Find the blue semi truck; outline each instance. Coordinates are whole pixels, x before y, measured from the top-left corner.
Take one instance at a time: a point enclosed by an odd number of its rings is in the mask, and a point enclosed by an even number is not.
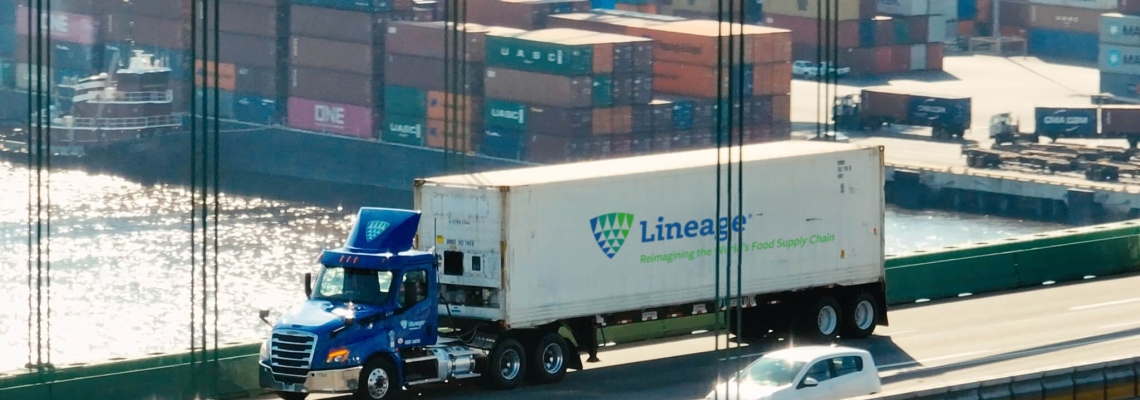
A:
[[[321,252],[319,273],[304,276],[306,300],[277,320],[260,353],[260,384],[288,400],[304,399],[309,393],[353,393],[357,399],[378,400],[400,397],[411,386],[478,378],[493,389],[512,389],[527,381],[544,385],[562,380],[568,369],[583,369],[582,352],[597,362],[598,328],[727,311],[734,331],[746,338],[788,330],[798,343],[865,337],[886,322],[883,238],[882,148],[800,141],[745,146],[744,170],[753,176],[812,176],[818,179],[775,180],[748,186],[746,197],[765,207],[740,216],[713,218],[715,196],[686,191],[672,202],[660,202],[660,193],[678,187],[696,187],[716,175],[716,149],[416,180],[416,211],[362,207],[343,247]],[[741,289],[729,298],[716,295],[713,249],[732,233],[741,237],[732,247],[747,243]],[[802,207],[803,198],[812,198],[811,207]]]

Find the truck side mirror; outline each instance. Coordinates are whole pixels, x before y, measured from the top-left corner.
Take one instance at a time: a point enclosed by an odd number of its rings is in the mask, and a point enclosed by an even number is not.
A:
[[[268,309],[262,309],[260,310],[259,311],[259,317],[263,322],[273,328],[273,324],[266,319],[270,316],[270,310]]]
[[[307,298],[311,298],[312,292],[312,274],[308,272],[304,274],[304,287],[305,293]]]

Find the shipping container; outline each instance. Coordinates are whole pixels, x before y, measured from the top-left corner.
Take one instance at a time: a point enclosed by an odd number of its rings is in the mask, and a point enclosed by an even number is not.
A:
[[[752,95],[773,95],[786,94],[791,92],[792,63],[788,62],[781,63],[761,64],[753,65],[753,82]]]
[[[15,55],[17,44],[17,39],[15,27],[14,25],[0,25],[0,57],[7,58],[11,58]],[[28,40],[25,38],[21,38],[21,40]]]
[[[30,85],[47,85],[54,87],[61,83],[64,79],[75,78],[79,78],[89,76],[89,74],[83,72],[41,67],[41,74],[47,74],[50,78],[39,83],[35,77],[29,78],[30,73],[34,72],[34,68],[30,68],[29,64],[17,62],[14,67],[14,75],[13,80],[16,88],[22,90],[28,90]]]
[[[277,123],[277,102],[273,99],[269,99],[256,96],[240,96],[235,99],[234,104],[234,110],[235,118],[239,121],[257,124],[268,125],[273,125]]]
[[[268,7],[275,7],[279,5],[279,0],[224,0],[227,2],[237,4],[243,4],[259,6]]]
[[[1136,75],[1140,75],[1140,47],[1122,46],[1107,44],[1100,44],[1099,69],[1103,72],[1126,74]]]
[[[486,39],[487,65],[527,71],[567,76],[634,71],[634,59],[636,54],[652,54],[652,40],[633,36],[609,34],[566,28],[555,28],[536,31],[512,33],[489,33]]]
[[[938,43],[931,43],[927,49],[927,70],[938,71],[943,70],[943,66],[944,50],[945,48],[944,44]]]
[[[1100,74],[1100,92],[1128,98],[1140,98],[1140,75],[1130,74],[1111,73],[1102,71]]]
[[[876,11],[881,14],[906,16],[929,15],[931,10],[930,6],[931,0],[876,0]],[[947,0],[938,0],[942,2]]]
[[[195,60],[195,84],[212,88],[220,88],[226,91],[235,91],[237,78],[236,69],[235,65],[230,63],[216,63],[212,61]]]
[[[1102,11],[1091,9],[1055,6],[1051,5],[1029,4],[1029,27],[1080,33],[1097,33],[1099,29],[1099,15],[1103,13]]]
[[[369,12],[372,13],[390,11],[394,8],[391,0],[292,0],[293,4],[318,7],[332,8],[341,10]]]
[[[433,119],[482,124],[483,119],[483,100],[481,97],[469,96],[462,96],[441,91],[431,91],[427,93],[427,115],[428,119]]]
[[[116,1],[94,0],[99,2],[106,14],[131,14],[142,17],[159,18],[166,18],[187,21],[191,15],[192,7],[190,0],[154,0],[132,1]]]
[[[1035,107],[1035,113],[1036,133],[1052,138],[1074,138],[1083,137],[1088,138],[1098,136],[1098,110],[1094,108],[1073,108]]]
[[[52,10],[50,19],[42,18],[37,27],[41,32],[50,29],[50,38],[55,41],[87,45],[94,45],[100,42],[100,29],[98,21],[93,16]],[[29,10],[27,6],[19,5],[16,11],[16,26],[18,35],[27,37],[32,27],[28,20]]]
[[[978,2],[975,0],[957,0],[957,19],[961,21],[970,21],[976,19],[978,14]]]
[[[311,68],[294,65],[289,68],[289,96],[351,105],[369,108],[381,106],[375,86],[380,84],[379,80],[368,75],[341,72],[318,68]]]
[[[378,73],[374,67],[373,49],[371,45],[297,36],[291,36],[290,41],[290,63],[296,65],[372,76]]]
[[[1113,105],[1101,107],[1102,134],[1111,136],[1112,134],[1123,133],[1140,133],[1140,106],[1127,106]]]
[[[428,119],[426,122],[426,132],[424,140],[424,144],[428,147],[463,152],[469,152],[476,151],[477,145],[481,140],[481,131],[478,124],[459,124],[455,122],[448,122],[438,119]]]
[[[943,16],[946,20],[957,20],[961,19],[958,14],[959,11],[958,0],[929,0],[929,4],[930,14]]]
[[[425,143],[425,134],[427,127],[427,119],[414,117],[393,114],[391,115],[385,115],[381,136],[381,140],[385,142],[402,144],[416,146],[423,146]]]
[[[277,73],[275,69],[256,67],[248,67],[237,65],[236,70],[237,78],[235,84],[235,92],[239,94],[254,95],[266,98],[278,98],[282,91],[278,91]]]
[[[715,98],[719,95],[739,95],[741,88],[736,82],[742,82],[745,96],[754,94],[755,88],[754,68],[750,65],[732,67],[732,71],[726,68],[718,74],[717,68],[681,64],[669,62],[657,62],[654,66],[654,76],[653,85],[656,92],[667,94],[705,98]],[[790,86],[790,70],[787,77]],[[785,79],[778,76],[772,79]],[[721,79],[718,86],[718,75]]]
[[[1093,61],[1099,56],[1097,51],[1099,38],[1096,33],[1082,33],[1033,28],[1029,30],[1028,45],[1028,53],[1035,56],[1039,56],[1074,60]]]
[[[735,62],[756,63],[791,61],[791,31],[786,29],[747,25],[720,23],[708,20],[692,20],[664,24],[631,30],[631,34],[647,37],[654,40],[653,62],[666,62],[712,67],[718,66],[718,35],[732,29],[735,35],[743,35],[744,58],[736,57]]]
[[[932,15],[927,22],[927,36],[925,40],[926,43],[943,43],[956,36],[955,34],[956,30],[947,31],[948,27],[954,22],[948,22],[944,16]],[[972,36],[972,34],[964,34],[968,36]]]
[[[373,115],[372,110],[368,108],[338,103],[292,97],[290,97],[287,104],[288,114],[288,126],[295,128],[362,138],[373,138]]]
[[[467,22],[493,26],[501,26],[527,30],[541,29],[546,27],[547,18],[552,15],[585,12],[590,9],[590,2],[586,0],[465,0],[467,15]]]
[[[481,96],[484,91],[484,65],[476,63],[463,63],[464,70],[446,70],[445,60],[398,54],[387,54],[384,69],[384,75],[385,83],[398,85],[415,87],[426,90],[459,92],[461,88],[466,95]],[[449,82],[446,78],[446,72],[451,72],[456,82]]]
[[[927,51],[928,45],[924,44],[911,45],[910,65],[910,69],[915,71],[927,69],[928,62],[927,57]]]
[[[672,20],[639,18],[627,16],[590,13],[572,13],[570,14],[553,15],[548,18],[547,27],[552,28],[567,28],[615,34],[633,35],[637,36],[636,29],[664,24],[670,22],[684,21],[684,19],[678,19]]]
[[[769,26],[791,30],[792,43],[809,44],[815,45],[820,43],[819,32],[819,20],[814,18],[780,15],[766,15],[765,24]],[[838,47],[858,47],[860,43],[862,22],[858,20],[849,20],[845,21],[837,21],[836,31]]]
[[[589,131],[594,135],[602,135],[625,134],[633,132],[635,124],[634,111],[634,107],[630,106],[622,106],[618,107],[610,107],[596,108],[592,109],[592,127]],[[646,115],[640,125],[651,124],[651,115]]]
[[[15,33],[14,28],[17,23],[17,6],[16,1],[10,0],[0,1],[0,25],[13,27],[13,34]],[[86,15],[95,15],[96,13],[88,11],[78,11],[77,14]],[[61,8],[53,4],[52,10],[57,11],[70,11]],[[26,13],[26,9],[23,11]]]
[[[221,62],[228,62],[248,67],[276,68],[283,60],[279,60],[277,39],[223,32],[219,36],[219,40],[223,45],[219,46],[220,58]],[[282,59],[285,55],[280,55]]]
[[[1035,4],[1079,8],[1102,11],[1115,10],[1118,6],[1119,0],[1029,0],[1030,3]]]
[[[480,153],[490,156],[515,160],[520,160],[524,156],[526,132],[519,130],[513,130],[489,127],[484,129],[479,148]]]
[[[1134,15],[1128,15],[1117,13],[1108,13],[1100,16],[1099,44],[1112,44],[1128,46],[1140,46],[1140,16]]]
[[[50,66],[56,69],[74,71],[85,74],[96,73],[102,64],[102,55],[104,51],[101,45],[91,46],[73,43],[51,43]],[[34,62],[29,57],[28,40],[17,40],[15,59],[19,62],[26,63]],[[39,57],[38,51],[33,53],[30,57]],[[42,62],[48,62],[45,56]]]
[[[920,126],[932,126],[936,125],[964,127],[969,130],[971,119],[971,98],[967,97],[940,96],[916,94],[910,94],[908,100],[908,116],[907,123]]]
[[[276,8],[263,6],[243,4],[236,4],[224,1],[216,4],[220,4],[218,11],[220,18],[219,30],[225,32],[273,38],[277,37],[277,28],[278,14]],[[212,14],[215,11],[208,11]]]
[[[358,11],[353,11],[323,7],[318,7],[293,4],[290,10],[290,35],[354,43],[371,44],[383,37],[387,23],[384,15]]]
[[[910,95],[906,93],[884,90],[865,90],[861,91],[860,100],[860,112],[861,116],[880,116],[888,118],[895,121],[907,121],[910,104]]]
[[[569,108],[527,105],[522,103],[492,99],[487,99],[484,110],[486,125],[490,127],[494,127],[531,132],[543,133],[558,136],[587,136],[593,133],[593,125],[594,109],[588,108]]]
[[[592,78],[588,76],[571,77],[545,74],[494,67],[486,67],[485,92],[486,97],[522,102],[537,105],[568,107],[588,107],[593,103],[592,85]]]
[[[1023,27],[1026,28],[1030,27],[1031,16],[1030,15],[1030,4],[1024,1],[1018,1],[1000,0],[1000,14],[999,18],[1001,26]]]
[[[1140,14],[1140,0],[1119,0],[1119,6],[1118,11],[1125,14]]]
[[[386,115],[391,114],[395,114],[422,119],[427,117],[427,91],[414,87],[395,85],[384,85],[384,111]]]
[[[767,15],[785,15],[812,18],[816,18],[820,12],[821,4],[829,4],[818,1],[791,1],[787,0],[781,1],[768,0],[764,4],[763,12]],[[877,13],[876,0],[838,0],[838,17],[833,16],[832,20],[844,21],[871,18]]]
[[[888,74],[909,71],[911,64],[910,60],[911,50],[910,46],[889,46],[875,48],[875,72],[879,74]]]
[[[196,91],[196,97],[200,108],[204,104],[204,106],[210,113],[224,119],[234,119],[235,115],[235,97],[233,92],[226,90],[219,90],[215,88],[204,89],[200,89]]]
[[[189,49],[191,44],[190,25],[187,20],[148,17],[129,14],[108,14],[102,22],[103,40],[115,42],[133,43],[137,45],[151,46],[170,49]],[[226,46],[220,48],[223,52]]]
[[[463,54],[463,61],[482,63],[485,58],[485,40],[487,33],[491,31],[502,32],[525,32],[521,30],[511,28],[491,27],[468,23],[459,26],[460,31],[456,34],[452,28],[456,25],[439,22],[394,22],[388,27],[385,42],[386,51],[390,54],[403,54],[431,58],[455,58],[455,55]],[[450,43],[447,35],[454,34],[465,43],[456,44]]]

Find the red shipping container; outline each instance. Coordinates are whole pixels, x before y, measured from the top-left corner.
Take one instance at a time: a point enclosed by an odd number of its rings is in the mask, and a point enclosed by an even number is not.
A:
[[[927,69],[932,70],[939,71],[943,70],[944,44],[939,43],[928,44],[927,53]]]
[[[383,16],[364,12],[348,11],[329,8],[292,5],[290,13],[290,35],[348,42],[370,44],[383,37],[387,21]]]
[[[887,47],[880,47],[875,49],[875,72],[879,74],[887,74],[906,71],[910,71],[910,46],[889,46]]]
[[[191,41],[191,33],[187,21],[172,19],[155,18],[128,14],[111,14],[106,16],[102,27],[104,38],[107,42],[127,42],[133,39],[135,44],[176,50],[189,49]],[[221,46],[222,52],[227,47],[232,47],[232,45]]]
[[[975,5],[976,13],[974,21],[981,23],[992,23],[992,11],[993,5],[992,1],[1000,1],[998,0],[976,0]],[[1004,14],[1004,9],[1002,11]],[[1002,4],[1003,8],[1004,4]]]
[[[234,4],[226,2],[221,2],[219,11],[221,21],[219,31],[274,38],[277,36],[277,12],[274,7],[240,4]]]
[[[293,36],[290,40],[290,62],[293,64],[317,68],[324,68],[346,72],[367,75],[372,75],[379,71],[374,71],[373,49],[370,45],[305,37]]]
[[[1030,7],[1029,3],[1022,1],[1012,1],[1002,0],[999,19],[1000,26],[1029,27],[1030,23]]]
[[[63,12],[52,11],[50,19],[45,16],[39,23],[38,27],[41,31],[49,29],[46,25],[50,23],[50,39],[67,42],[88,45],[92,45],[99,42],[99,24],[93,16]],[[32,27],[28,20],[28,10],[27,6],[19,5],[16,12],[17,35],[28,37]]]
[[[545,28],[547,17],[555,13],[555,6],[570,13],[588,12],[591,7],[591,2],[584,0],[466,0],[467,22],[496,26],[501,26],[529,30]]]
[[[295,128],[362,138],[374,138],[373,127],[372,110],[368,108],[342,104],[291,97],[288,100],[288,126]]]
[[[367,75],[339,72],[326,69],[302,67],[294,65],[289,69],[289,96],[346,104],[370,108],[380,106],[377,102],[380,98],[373,91],[373,85],[378,83],[375,79]]]

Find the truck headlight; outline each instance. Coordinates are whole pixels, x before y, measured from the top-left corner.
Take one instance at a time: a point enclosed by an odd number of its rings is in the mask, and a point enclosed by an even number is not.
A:
[[[337,348],[329,351],[326,361],[326,363],[343,363],[347,361],[350,353],[347,348]]]
[[[260,350],[259,356],[260,360],[267,360],[270,358],[269,341],[270,340],[266,340],[266,341],[262,343]]]

